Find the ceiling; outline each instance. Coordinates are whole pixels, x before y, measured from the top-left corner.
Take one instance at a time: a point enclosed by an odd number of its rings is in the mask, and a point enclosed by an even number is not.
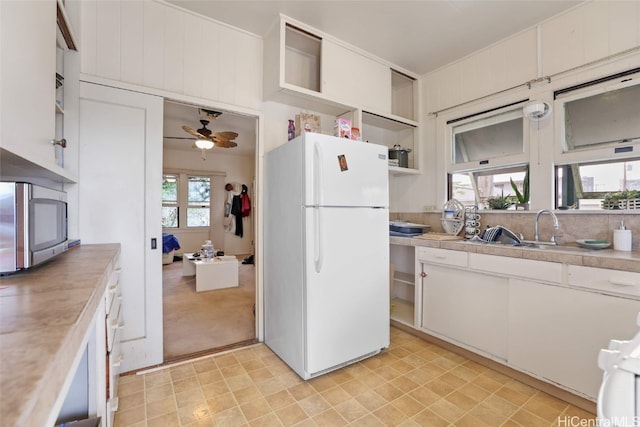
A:
[[[442,0],[384,1],[316,1],[310,0],[288,1],[250,0],[221,1],[216,0],[167,0],[171,3],[262,37],[277,20],[281,13],[364,50],[417,75],[425,74],[534,25],[583,2],[582,0]],[[234,131],[240,134],[236,140],[238,147],[226,149],[214,148],[209,152],[223,151],[229,154],[252,155],[255,151],[255,119],[226,112],[207,127],[214,131]],[[200,127],[197,107],[167,102],[165,106],[165,136],[189,136],[180,127],[186,125],[195,129]],[[191,140],[165,139],[165,147],[197,151]]]
[[[165,149],[182,150],[192,150],[195,158],[200,156],[200,150],[193,147],[195,138],[182,129],[183,124],[195,130],[203,127],[199,121],[201,117],[196,106],[174,102],[166,101],[164,105],[164,119],[163,132]],[[218,153],[246,156],[254,156],[257,138],[256,131],[256,118],[218,110],[223,112],[216,120],[212,120],[207,126],[212,132],[233,131],[240,135],[234,140],[239,146],[231,148],[222,148],[216,147],[206,152],[206,156],[212,156]]]
[[[320,1],[306,0],[292,1],[246,0],[225,1],[213,0],[168,0],[169,2],[200,14],[245,30],[262,37],[277,20],[281,13],[364,50],[418,75],[423,75],[453,61],[530,27],[550,17],[582,3],[582,0],[434,0],[390,1]]]

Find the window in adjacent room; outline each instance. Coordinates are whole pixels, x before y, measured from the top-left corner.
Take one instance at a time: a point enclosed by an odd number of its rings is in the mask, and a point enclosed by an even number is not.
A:
[[[178,196],[178,182],[179,180],[177,175],[164,174],[163,176],[162,189],[162,226],[166,228],[177,228],[179,224],[178,219],[179,219]]]
[[[208,227],[210,223],[210,192],[211,188],[210,181],[210,177],[198,176],[188,176],[188,196],[186,212],[187,222],[187,227]]]

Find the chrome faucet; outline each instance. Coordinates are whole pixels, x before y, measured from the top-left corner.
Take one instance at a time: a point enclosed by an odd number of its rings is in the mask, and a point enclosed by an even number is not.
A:
[[[543,209],[538,211],[535,218],[534,239],[537,242],[539,242],[539,217],[544,214],[548,214],[552,217],[553,221],[553,227],[554,231],[551,237],[550,244],[557,244],[556,236],[556,232],[559,228],[558,218],[551,210],[547,209]]]

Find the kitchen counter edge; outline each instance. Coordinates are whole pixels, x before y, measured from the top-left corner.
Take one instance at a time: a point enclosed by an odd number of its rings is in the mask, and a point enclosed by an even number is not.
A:
[[[9,330],[0,332],[0,373],[2,377],[0,384],[0,424],[7,426],[44,425],[49,418],[58,415],[51,413],[62,390],[67,376],[73,374],[72,369],[78,353],[82,351],[91,328],[112,271],[117,267],[120,253],[120,244],[79,245],[42,266],[0,278],[0,297],[21,308],[33,307],[37,304],[47,304],[55,301],[58,306],[44,313],[28,313],[0,311],[0,325],[9,325]],[[65,302],[56,297],[61,291],[70,296],[74,303],[64,317],[69,320],[61,321],[58,314],[65,311]]]
[[[483,254],[543,261],[624,271],[640,273],[640,251],[623,252],[610,249],[591,250],[579,253],[563,250],[562,246],[546,248],[542,250],[534,248],[518,247],[495,244],[481,244],[473,243],[463,240],[430,240],[426,239],[390,236],[390,244],[397,245],[420,247],[429,247]]]

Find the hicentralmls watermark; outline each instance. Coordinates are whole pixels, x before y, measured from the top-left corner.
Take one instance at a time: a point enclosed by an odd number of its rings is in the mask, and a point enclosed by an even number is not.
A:
[[[603,419],[588,418],[584,418],[577,416],[562,416],[557,418],[557,426],[560,427],[640,427],[640,417],[637,416],[633,417],[615,417]]]

